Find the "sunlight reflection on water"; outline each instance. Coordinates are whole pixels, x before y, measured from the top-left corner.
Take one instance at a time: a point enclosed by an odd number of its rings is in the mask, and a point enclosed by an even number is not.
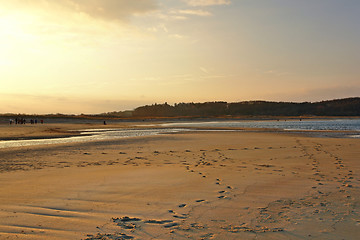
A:
[[[124,138],[145,136],[149,136],[161,134],[166,133],[173,133],[181,131],[186,131],[186,129],[178,129],[174,128],[174,129],[121,129],[90,129],[82,130],[83,136],[76,136],[63,138],[41,139],[19,140],[0,141],[0,148],[20,147],[38,145],[56,144],[65,143],[72,143],[92,141],[110,140],[115,139]]]
[[[284,121],[285,120],[277,121],[223,121],[201,122],[176,122],[157,125],[156,123],[150,126],[160,126],[168,128],[154,129],[85,129],[80,131],[82,135],[62,138],[40,139],[18,140],[14,140],[0,141],[0,148],[22,147],[27,146],[68,143],[72,143],[92,141],[111,140],[123,138],[158,135],[158,134],[171,133],[186,131],[204,131],[204,129],[200,130],[195,128],[267,128],[280,129],[288,131],[304,131],[308,132],[317,131],[348,131],[350,132],[335,136],[330,133],[322,135],[321,137],[337,137],[360,138],[360,135],[356,133],[360,131],[360,119],[337,119],[333,120],[312,120],[296,121],[292,120]],[[226,131],[225,129],[219,131]]]
[[[283,120],[275,121],[277,120],[257,121],[221,121],[199,122],[177,122],[171,123],[161,124],[161,126],[166,127],[209,127],[230,128],[234,127],[241,128],[272,128],[286,130],[318,130],[341,131],[360,131],[360,119],[334,119],[330,120],[286,120],[288,121]]]

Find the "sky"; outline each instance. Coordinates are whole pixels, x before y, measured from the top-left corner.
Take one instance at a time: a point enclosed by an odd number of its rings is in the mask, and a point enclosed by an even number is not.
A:
[[[67,114],[96,113],[130,110],[142,105],[158,103],[221,101],[234,102],[250,100],[289,101],[297,102],[325,100],[360,96],[360,0],[55,0],[0,0],[0,113],[63,113]]]

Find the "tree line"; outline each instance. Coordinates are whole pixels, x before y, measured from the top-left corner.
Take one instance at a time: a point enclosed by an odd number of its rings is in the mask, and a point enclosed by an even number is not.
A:
[[[300,103],[290,102],[254,101],[248,101],[229,103],[221,101],[219,102],[189,103],[177,103],[173,105],[169,105],[168,103],[142,106],[135,109],[132,114],[133,117],[201,117],[242,116],[314,116],[360,116],[360,97],[348,98],[317,102],[304,102]]]

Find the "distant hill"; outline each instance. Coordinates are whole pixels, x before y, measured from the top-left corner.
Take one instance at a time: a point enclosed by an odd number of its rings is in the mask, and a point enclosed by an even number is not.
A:
[[[216,117],[227,116],[231,117],[242,116],[360,116],[360,100],[359,96],[354,98],[348,98],[317,102],[312,103],[308,102],[299,103],[289,102],[252,101],[237,102],[233,103],[221,102],[191,103],[179,103],[172,105],[166,103],[162,104],[157,104],[142,106],[135,109],[132,114],[133,117]]]
[[[131,111],[118,111],[99,114],[93,114],[67,115],[58,113],[56,114],[36,115],[22,114],[0,114],[0,122],[8,122],[8,119],[22,118],[33,119],[39,119],[43,118],[50,119],[72,119],[76,120],[87,119],[97,120],[106,119],[110,119],[129,120],[147,118],[187,118],[226,117],[236,117],[287,116],[360,116],[360,97],[340,99],[310,103],[312,102],[304,102],[300,103],[288,102],[256,101],[248,101],[227,103],[222,101],[218,102],[190,103],[178,103],[171,105],[166,103],[162,104],[156,104],[141,106]]]

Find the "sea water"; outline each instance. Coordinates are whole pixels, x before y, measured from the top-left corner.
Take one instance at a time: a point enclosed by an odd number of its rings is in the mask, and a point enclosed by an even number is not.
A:
[[[345,119],[323,120],[302,120],[288,120],[246,121],[219,121],[197,122],[178,122],[162,124],[161,126],[168,127],[194,127],[233,128],[265,128],[287,130],[296,130],[319,131],[323,130],[332,131],[360,131],[360,119]]]
[[[26,146],[50,144],[69,143],[85,142],[90,141],[112,140],[122,138],[136,137],[188,131],[204,131],[204,128],[220,128],[218,131],[222,131],[221,128],[256,128],[279,129],[287,131],[320,131],[324,130],[331,131],[345,131],[345,133],[338,134],[336,133],[328,133],[315,136],[326,137],[343,137],[360,138],[360,119],[337,119],[335,120],[310,120],[296,121],[292,120],[266,121],[225,121],[191,122],[187,121],[162,124],[158,125],[155,124],[151,126],[163,127],[165,128],[158,128],[140,129],[136,128],[132,129],[98,129],[82,130],[80,136],[67,137],[63,138],[40,139],[20,140],[14,140],[0,141],[0,148],[21,147]]]
[[[182,129],[172,128],[168,129],[166,128],[164,129],[96,129],[82,130],[80,136],[67,137],[61,138],[40,139],[18,140],[12,140],[0,141],[0,148],[20,147],[38,145],[54,144],[67,143],[73,143],[93,141],[112,140],[116,139],[125,138],[145,136],[149,136],[156,135],[164,133],[172,133],[182,131],[186,131],[186,129]]]

